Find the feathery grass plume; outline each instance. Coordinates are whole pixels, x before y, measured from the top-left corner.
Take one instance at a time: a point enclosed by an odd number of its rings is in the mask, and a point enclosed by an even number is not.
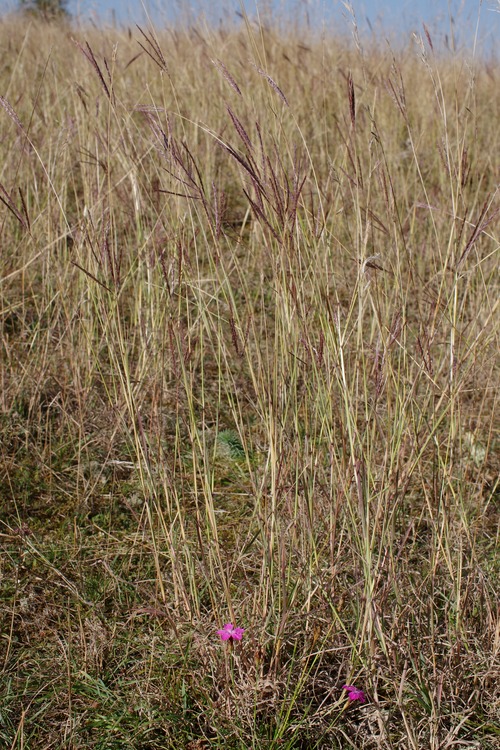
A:
[[[73,42],[80,50],[85,57],[90,63],[96,72],[106,95],[110,102],[115,103],[114,95],[112,85],[112,79],[106,59],[104,61],[106,70],[110,84],[109,87],[105,80],[104,76],[92,50],[88,42],[85,43],[85,47],[82,46],[79,41],[73,38]]]
[[[138,24],[136,27],[145,40],[146,46],[140,41],[137,42],[141,48],[156,65],[164,72],[168,74],[168,67],[160,45],[157,39],[155,32],[151,30],[149,36]]]
[[[287,99],[285,95],[281,89],[278,85],[271,77],[268,73],[260,68],[251,61],[251,64],[257,71],[261,76],[265,78],[270,85],[272,89],[276,92],[285,105],[288,107],[290,106]]]
[[[245,145],[247,151],[251,154],[253,151],[253,147],[250,139],[241,122],[232,111],[228,105],[226,108],[229,115],[238,134]]]
[[[351,123],[354,130],[355,129],[356,121],[356,112],[355,93],[354,84],[351,71],[348,75],[348,91],[349,105]]]
[[[26,135],[22,124],[20,120],[15,111],[5,97],[0,96],[0,103],[4,109],[14,122],[19,130],[23,135]]]
[[[497,188],[494,195],[488,196],[480,212],[479,218],[477,220],[462,252],[457,264],[457,269],[461,266],[470,252],[474,244],[478,239],[480,235],[489,225],[500,212],[500,207],[491,212],[489,216],[487,216],[488,211],[494,201],[495,195],[499,192],[499,188]]]
[[[30,153],[33,148],[27,132],[24,127],[21,121],[13,108],[6,98],[0,95],[0,103],[9,116],[15,124],[20,134],[23,138],[23,149],[26,153]]]
[[[433,53],[434,51],[434,47],[430,33],[428,28],[424,22],[423,24],[424,32],[430,48]]]
[[[1,182],[0,183],[0,200],[16,218],[24,229],[29,229],[29,221],[23,196],[20,188],[19,187],[24,215],[24,217],[21,213],[18,208],[17,208],[13,199]]]
[[[221,60],[217,59],[212,60],[213,65],[218,69],[236,93],[241,97],[242,93],[240,88],[233,77],[230,73],[227,68]]]

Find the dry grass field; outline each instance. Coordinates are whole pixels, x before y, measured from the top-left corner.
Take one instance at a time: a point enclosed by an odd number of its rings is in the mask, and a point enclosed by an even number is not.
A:
[[[463,51],[440,53],[426,31],[396,51],[386,44],[275,30],[246,21],[234,29],[115,30],[49,25],[6,17],[0,24],[0,747],[12,750],[209,750],[291,750],[499,748],[500,744],[499,482],[500,278],[500,64]],[[229,621],[245,632],[223,641],[217,632]],[[349,700],[346,683],[363,691],[366,701]]]

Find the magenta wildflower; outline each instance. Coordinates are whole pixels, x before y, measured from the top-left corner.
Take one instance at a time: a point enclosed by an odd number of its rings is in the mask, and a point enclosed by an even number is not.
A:
[[[347,696],[349,701],[358,701],[362,703],[366,702],[366,696],[364,692],[360,689],[354,686],[350,685],[345,685],[341,688],[347,691],[348,695]]]
[[[242,640],[244,629],[239,627],[234,627],[232,623],[228,623],[221,629],[217,630],[217,633],[220,637],[222,641],[235,640]]]

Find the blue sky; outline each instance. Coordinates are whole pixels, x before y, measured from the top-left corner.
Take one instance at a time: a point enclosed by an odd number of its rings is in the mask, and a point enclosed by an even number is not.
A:
[[[367,33],[372,29],[377,33],[390,35],[392,39],[406,35],[412,30],[422,31],[422,22],[426,23],[435,39],[443,41],[446,33],[450,37],[450,15],[455,21],[455,31],[458,42],[471,46],[479,16],[479,38],[488,50],[496,49],[500,53],[500,13],[493,12],[492,8],[500,9],[500,0],[406,0],[351,0],[360,29]],[[213,21],[217,22],[221,19],[236,19],[242,2],[249,15],[255,16],[257,6],[262,11],[289,18],[305,23],[307,13],[312,24],[348,32],[349,24],[341,0],[256,0],[191,0],[69,0],[68,5],[71,12],[82,17],[111,22],[114,17],[119,23],[145,23],[146,18],[145,7],[155,22],[170,21],[186,7],[195,15],[199,15],[201,9]],[[18,0],[0,0],[0,10],[16,7]]]

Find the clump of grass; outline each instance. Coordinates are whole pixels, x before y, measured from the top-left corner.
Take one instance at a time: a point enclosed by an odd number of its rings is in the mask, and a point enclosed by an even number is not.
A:
[[[216,453],[221,456],[226,456],[233,459],[244,459],[246,455],[242,442],[237,432],[233,430],[223,430],[217,434],[216,441]]]
[[[123,32],[42,27],[9,19],[0,28],[8,52],[1,76],[1,244],[0,312],[2,331],[0,491],[2,495],[1,664],[5,699],[0,710],[0,738],[5,747],[264,748],[444,748],[456,742],[493,749],[498,741],[498,370],[498,192],[497,65],[462,53],[439,56],[429,31],[397,53],[371,43],[316,39],[248,23],[240,29]],[[245,628],[243,640],[227,648],[215,634],[228,621]],[[343,684],[363,689],[367,703],[347,703]]]

